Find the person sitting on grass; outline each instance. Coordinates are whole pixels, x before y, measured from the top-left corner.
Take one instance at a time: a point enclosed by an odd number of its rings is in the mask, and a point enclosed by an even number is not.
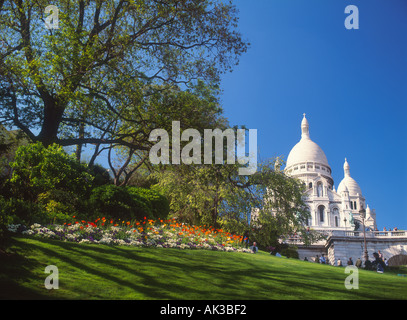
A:
[[[249,248],[254,252],[252,253],[257,253],[258,251],[257,243],[255,242],[253,242],[253,245]]]

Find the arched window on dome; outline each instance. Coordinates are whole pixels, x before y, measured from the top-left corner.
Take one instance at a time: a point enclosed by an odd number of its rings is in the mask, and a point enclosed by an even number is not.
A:
[[[312,189],[313,185],[311,181],[309,184],[309,189]]]
[[[318,208],[319,220],[321,223],[324,222],[325,211],[325,207],[322,205],[321,204]]]

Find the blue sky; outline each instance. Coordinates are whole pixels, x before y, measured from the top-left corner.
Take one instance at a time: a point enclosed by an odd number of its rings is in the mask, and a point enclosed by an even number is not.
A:
[[[291,149],[300,140],[300,125],[303,113],[307,113],[311,137],[324,151],[331,167],[336,188],[343,177],[343,163],[346,156],[350,165],[351,175],[359,184],[370,208],[376,209],[379,230],[396,227],[407,229],[407,48],[407,0],[236,0],[240,19],[239,29],[245,39],[251,43],[251,47],[234,70],[223,77],[222,86],[223,91],[222,100],[225,113],[231,125],[245,125],[249,128],[258,130],[258,147],[260,159],[278,156],[287,157]],[[346,30],[344,23],[346,16],[345,7],[349,5],[356,5],[359,10],[359,30]]]

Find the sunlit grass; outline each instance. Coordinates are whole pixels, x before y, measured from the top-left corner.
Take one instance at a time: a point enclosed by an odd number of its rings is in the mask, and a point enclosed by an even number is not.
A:
[[[231,300],[254,299],[407,299],[407,279],[392,273],[378,274],[374,272],[360,270],[359,290],[347,290],[343,284],[347,276],[342,268],[271,256],[263,252],[256,254],[202,250],[186,250],[163,248],[128,247],[71,243],[54,240],[15,236],[7,252],[14,253],[1,258],[0,275],[1,298],[14,299],[157,299]],[[44,286],[44,279],[49,275],[44,272],[46,265],[56,265],[59,271],[59,289],[47,290]]]

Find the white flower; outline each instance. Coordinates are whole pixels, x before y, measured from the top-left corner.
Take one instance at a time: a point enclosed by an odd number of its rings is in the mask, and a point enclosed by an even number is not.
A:
[[[130,241],[129,245],[132,246],[143,246],[143,242],[136,240],[130,240]]]
[[[56,226],[55,227],[55,231],[59,232],[63,232],[64,230],[64,228],[62,226],[58,225]]]
[[[76,241],[74,240],[76,240],[76,236],[73,234],[69,234],[69,233],[65,235],[68,240]]]
[[[106,237],[104,236],[103,238],[98,241],[97,242],[97,243],[104,244],[109,244],[113,241],[110,237]]]
[[[11,232],[12,232],[16,233],[18,229],[21,225],[19,224],[11,224],[9,225],[8,225],[7,229]]]
[[[115,243],[113,244],[124,245],[127,243],[123,240],[120,239],[115,239],[113,242]]]
[[[75,225],[68,226],[67,230],[70,231],[74,231],[79,230],[80,226],[80,224],[73,224]]]
[[[116,226],[111,226],[111,228],[110,228],[113,233],[115,231],[118,232],[122,230],[122,228],[118,226],[114,227]]]

